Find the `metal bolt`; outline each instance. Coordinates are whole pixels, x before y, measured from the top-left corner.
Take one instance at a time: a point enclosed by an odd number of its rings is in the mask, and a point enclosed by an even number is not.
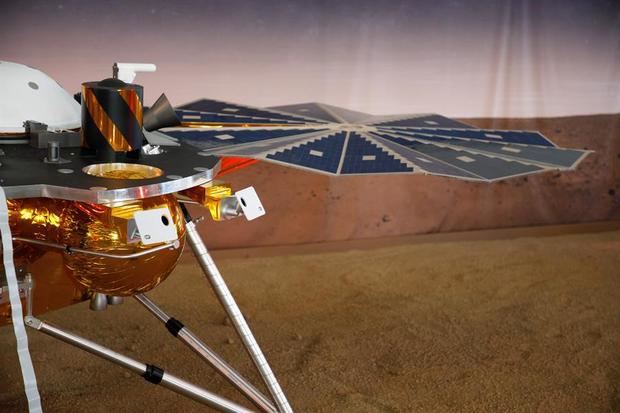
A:
[[[60,160],[60,147],[59,142],[55,141],[50,141],[48,142],[47,161],[49,163],[58,163]]]

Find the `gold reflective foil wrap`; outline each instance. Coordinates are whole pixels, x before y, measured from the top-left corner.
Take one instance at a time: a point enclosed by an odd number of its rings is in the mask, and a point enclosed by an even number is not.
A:
[[[122,255],[130,254],[154,247],[160,244],[145,246],[138,242],[129,243],[127,231],[128,221],[136,211],[167,207],[170,212],[179,237],[180,248],[160,251],[133,259],[119,259],[93,256],[80,253],[67,253],[62,251],[15,241],[15,257],[16,265],[34,264],[47,253],[54,253],[62,256],[62,272],[74,281],[77,287],[91,291],[120,296],[128,296],[148,291],[156,286],[168,276],[175,266],[181,254],[185,239],[185,229],[183,216],[175,197],[171,194],[147,199],[123,202],[107,206],[80,202],[42,198],[9,200],[9,218],[13,236],[45,241],[93,251]],[[39,278],[46,275],[32,273]],[[38,293],[39,287],[34,290]]]
[[[94,123],[113,150],[117,152],[122,151],[129,151],[133,149],[126,138],[107,113],[105,109],[101,106],[91,88],[87,87],[86,85],[82,85],[82,98],[87,109]],[[83,136],[82,138],[83,142],[87,140]]]
[[[134,89],[123,89],[118,91],[120,95],[126,103],[134,115],[140,126],[143,124],[143,110],[142,103],[139,96]]]
[[[90,175],[100,177],[111,179],[149,179],[161,176],[164,173],[161,169],[151,166],[141,164],[129,163],[101,163],[87,166],[82,169],[83,172]]]

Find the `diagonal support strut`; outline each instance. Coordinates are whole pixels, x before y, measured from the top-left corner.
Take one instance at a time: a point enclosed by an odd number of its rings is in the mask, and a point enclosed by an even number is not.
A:
[[[186,220],[186,232],[187,240],[201,267],[233,325],[246,350],[260,374],[269,392],[272,396],[280,413],[294,413],[277,380],[249,327],[215,263],[198,232],[194,223],[186,208],[181,204]]]
[[[205,344],[191,331],[178,320],[168,315],[149,298],[143,294],[138,294],[133,297],[144,306],[148,311],[165,324],[170,333],[184,343],[206,361],[225,378],[238,390],[243,394],[258,408],[263,412],[268,413],[277,413],[276,409],[271,402],[240,374],[224,361],[221,357]]]
[[[25,321],[26,325],[45,334],[107,360],[132,371],[140,375],[153,384],[159,384],[175,392],[226,413],[251,413],[252,411],[246,408],[164,371],[156,366],[145,364],[84,338],[56,327],[31,316],[26,316]]]

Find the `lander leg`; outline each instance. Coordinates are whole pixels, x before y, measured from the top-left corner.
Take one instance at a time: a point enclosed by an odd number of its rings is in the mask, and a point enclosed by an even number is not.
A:
[[[33,286],[30,282],[26,290],[26,302],[28,310],[25,320],[26,325],[41,332],[137,373],[151,383],[160,384],[164,387],[223,412],[246,413],[252,411],[244,407],[166,372],[157,366],[142,363],[82,337],[40,320],[32,316],[31,309],[33,294]],[[134,296],[145,308],[166,325],[167,330],[197,353],[221,374],[264,413],[277,413],[278,411],[269,400],[195,335],[179,321],[167,314],[151,300],[143,294],[138,294]],[[98,294],[105,299],[106,295]]]
[[[27,316],[25,320],[27,325],[41,332],[114,363],[142,376],[149,382],[160,385],[185,396],[223,412],[232,413],[251,413],[251,410],[226,399],[168,373],[156,366],[145,364],[81,337],[39,320],[31,316]]]
[[[277,411],[273,404],[250,383],[229,365],[216,353],[204,343],[191,331],[178,320],[168,315],[144,294],[138,294],[133,297],[138,301],[151,313],[157,318],[164,323],[166,327],[172,334],[189,347],[221,374],[236,388],[243,394],[263,412],[268,413],[276,413]]]
[[[186,219],[187,239],[203,270],[260,374],[275,402],[276,406],[188,329],[179,321],[168,315],[143,293],[134,296],[145,308],[166,325],[168,330],[210,364],[243,394],[263,413],[293,413],[290,406],[250,329],[219,271],[202,240],[187,210],[183,208]],[[31,309],[33,294],[32,281],[30,278],[26,293],[28,314],[25,320],[27,326],[121,366],[141,375],[148,381],[162,386],[223,412],[245,413],[251,411],[246,408],[168,373],[158,367],[142,363],[84,338],[44,322],[32,316]],[[117,302],[116,297],[108,297],[104,294],[94,294],[91,306],[98,303],[97,309],[104,309],[105,305]]]
[[[280,413],[292,413],[293,411],[268,363],[241,312],[214,261],[201,238],[186,208],[181,204],[186,220],[186,229],[187,241],[191,247],[211,285],[232,323],[245,348],[259,372],[264,382],[273,398]]]

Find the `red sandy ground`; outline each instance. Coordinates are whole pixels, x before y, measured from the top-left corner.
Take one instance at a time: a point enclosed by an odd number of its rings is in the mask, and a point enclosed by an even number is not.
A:
[[[620,223],[610,223],[589,227],[540,228],[425,237],[320,247],[313,252],[312,248],[226,251],[215,256],[294,408],[300,412],[620,412]],[[30,330],[31,351],[46,412],[194,412],[210,410],[92,356]],[[47,314],[42,318],[143,361],[161,365],[173,373],[244,404],[244,400],[195,355],[172,338],[137,302],[130,301],[102,312],[90,312],[85,303]],[[257,384],[256,375],[216,300],[191,256],[187,254],[170,278],[149,296],[186,324]],[[26,411],[11,327],[0,328],[0,412]],[[608,232],[578,233],[592,228]]]

